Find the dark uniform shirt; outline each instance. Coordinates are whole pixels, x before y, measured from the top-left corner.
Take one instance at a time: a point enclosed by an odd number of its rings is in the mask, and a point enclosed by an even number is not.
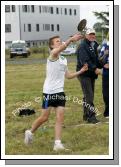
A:
[[[92,42],[88,41],[90,40],[84,39],[81,43],[77,50],[76,55],[77,53],[77,66],[76,70],[79,71],[86,62],[88,65],[88,71],[87,71],[82,74],[81,75],[89,77],[94,78],[96,79],[98,75],[95,74],[95,69],[97,68],[101,68],[98,58],[97,51],[98,43],[96,41]]]

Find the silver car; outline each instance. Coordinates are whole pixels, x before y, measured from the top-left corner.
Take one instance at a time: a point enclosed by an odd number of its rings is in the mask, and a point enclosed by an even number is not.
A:
[[[18,41],[13,41],[11,46],[10,53],[10,58],[12,58],[16,56],[20,56],[27,57],[30,55],[30,51],[29,48],[26,47],[26,42],[21,40],[16,40]]]

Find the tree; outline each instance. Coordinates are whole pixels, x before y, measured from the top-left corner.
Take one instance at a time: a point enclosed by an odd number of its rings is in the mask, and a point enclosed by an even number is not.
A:
[[[109,21],[108,16],[109,18],[109,12],[93,12],[94,14],[97,18],[97,19],[101,20],[103,25],[105,25],[109,26]]]
[[[94,28],[96,32],[98,32],[102,31],[102,23],[98,22],[94,24],[93,27]]]
[[[96,16],[98,20],[101,20],[101,22],[98,22],[93,25],[93,27],[95,30],[96,31],[100,33],[101,35],[102,33],[102,41],[105,37],[106,38],[107,35],[109,30],[109,12],[93,12],[95,16]]]

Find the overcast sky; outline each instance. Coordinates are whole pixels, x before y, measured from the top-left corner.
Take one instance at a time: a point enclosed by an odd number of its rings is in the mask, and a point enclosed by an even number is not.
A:
[[[80,20],[85,19],[87,20],[87,28],[92,28],[93,26],[96,22],[100,22],[100,20],[97,20],[97,19],[92,12],[93,11],[100,12],[104,11],[108,11],[108,6],[104,5],[88,5],[90,6],[84,5],[86,6],[82,5],[80,7]]]

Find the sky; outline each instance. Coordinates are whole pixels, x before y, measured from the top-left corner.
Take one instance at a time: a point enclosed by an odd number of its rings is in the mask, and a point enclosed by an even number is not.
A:
[[[97,20],[97,19],[92,12],[93,11],[100,12],[104,11],[108,11],[108,6],[104,5],[92,5],[86,6],[88,5],[83,5],[81,6],[80,7],[80,20],[85,19],[87,20],[87,28],[93,28],[93,26],[96,22],[100,22],[100,20]]]

